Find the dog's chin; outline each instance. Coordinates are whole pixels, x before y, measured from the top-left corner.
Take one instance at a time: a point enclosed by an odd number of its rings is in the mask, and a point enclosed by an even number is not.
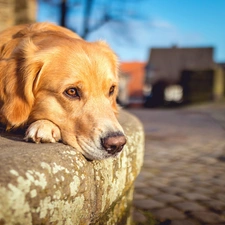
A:
[[[107,153],[104,149],[96,147],[97,146],[93,146],[90,150],[90,148],[86,148],[85,146],[80,146],[80,148],[78,149],[82,154],[88,161],[99,160],[101,160],[109,158],[113,158],[117,157],[120,153],[111,154]]]
[[[83,155],[88,161],[101,160],[109,158],[115,159],[113,158],[119,157],[117,156],[121,153],[117,153],[112,155],[113,154],[104,153],[96,154],[97,151],[102,151],[98,149],[97,148],[95,153],[91,152],[92,153],[88,152],[87,153],[84,149],[82,152]]]
[[[65,138],[65,135],[62,141],[63,141],[63,143],[71,146],[81,153],[88,161],[99,160],[101,160],[109,158],[114,158],[116,157],[121,153],[119,152],[112,154],[108,153],[107,151],[102,148],[100,143],[96,143],[87,141],[82,138],[71,138],[71,135],[70,138]]]

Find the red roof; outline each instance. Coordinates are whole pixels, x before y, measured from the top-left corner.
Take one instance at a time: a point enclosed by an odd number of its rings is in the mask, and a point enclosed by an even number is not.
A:
[[[130,96],[133,97],[139,97],[143,95],[143,87],[145,71],[145,67],[146,63],[142,62],[122,62],[120,66],[120,71],[130,76],[128,87],[128,91]]]

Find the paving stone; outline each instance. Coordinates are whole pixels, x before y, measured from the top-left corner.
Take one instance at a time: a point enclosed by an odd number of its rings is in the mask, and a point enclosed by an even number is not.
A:
[[[193,187],[193,185],[190,181],[190,183],[184,183],[177,181],[171,181],[170,184],[170,186],[173,186],[185,189],[187,190]]]
[[[225,212],[225,202],[223,201],[213,199],[206,201],[202,201],[202,204],[206,205],[209,209],[210,208],[215,211],[222,211],[224,210]]]
[[[211,224],[208,223],[207,225],[225,225],[225,223],[223,222],[221,223],[209,223]],[[203,225],[205,225],[204,223]]]
[[[159,182],[159,183],[167,185],[170,181],[170,179],[164,175],[163,174],[159,177],[157,177],[151,180],[152,181]]]
[[[185,219],[186,220],[174,220],[169,224],[172,225],[199,225],[199,223],[189,220]]]
[[[146,179],[151,179],[152,176],[153,178],[153,174],[148,170],[143,170],[140,176],[141,176]]]
[[[144,194],[140,194],[136,191],[135,190],[133,197],[133,198],[138,200],[139,199],[146,199],[146,196]]]
[[[217,193],[216,195],[217,199],[225,202],[225,193]],[[224,189],[225,191],[225,186]]]
[[[151,180],[147,183],[151,186],[157,188],[166,187],[167,185],[168,184],[164,184],[156,180]]]
[[[197,180],[193,182],[192,185],[192,189],[194,185],[194,187],[198,187],[211,188],[213,184],[210,183],[210,181],[205,181]]]
[[[200,162],[202,162],[206,164],[212,164],[212,165],[217,163],[219,161],[215,158],[211,157],[201,157]]]
[[[224,222],[225,224],[225,220],[219,215],[215,213],[208,211],[204,211],[206,212],[191,212],[191,214],[190,215],[194,217],[200,221],[204,223],[210,223],[212,224]]]
[[[154,199],[161,202],[167,203],[171,203],[178,202],[184,200],[180,197],[175,195],[164,193],[166,194],[162,194],[154,196],[153,199]]]
[[[139,193],[141,193],[148,196],[153,196],[158,194],[161,192],[159,190],[155,188],[150,186],[150,187],[141,188],[137,188],[136,191]]]
[[[205,211],[206,209],[206,208],[197,203],[189,201],[185,201],[187,202],[182,202],[174,204],[172,205],[174,206],[178,209],[184,211],[182,212],[193,211]]]
[[[136,189],[141,188],[148,188],[149,187],[147,183],[143,181],[135,181],[135,184],[134,185]]]
[[[198,193],[183,193],[182,196],[191,201],[200,200],[210,200],[208,199],[210,198],[205,195]]]
[[[143,175],[142,174],[141,172],[136,179],[135,182],[135,184],[144,183],[145,183],[146,179],[147,178]]]
[[[179,187],[169,186],[161,188],[160,189],[161,191],[172,194],[176,195],[180,195],[179,194],[187,192],[187,190]]]
[[[186,184],[187,182],[189,184],[191,182],[191,178],[189,177],[184,177],[180,176],[182,177],[178,177],[173,180],[173,182]]]
[[[210,188],[212,190],[216,193],[223,193],[225,188],[223,187],[225,186],[211,185]],[[225,168],[224,169],[225,171]],[[225,199],[225,198],[224,197],[224,199]]]
[[[174,220],[185,219],[186,217],[183,213],[171,207],[166,207],[168,208],[165,208],[157,210],[152,211],[153,215],[157,218],[156,219],[162,220],[171,219],[169,220]]]
[[[163,203],[156,201],[152,199],[134,199],[133,204],[136,208],[145,209],[152,209],[161,208],[165,206]]]
[[[135,210],[135,208],[132,213],[132,217],[134,221],[135,219],[135,223],[144,223],[148,220],[147,219],[144,215],[143,212],[142,214],[139,210]]]
[[[218,185],[224,187],[225,187],[225,180],[216,178],[215,178],[211,180],[212,183],[216,185]]]
[[[191,190],[196,193],[200,193],[205,195],[209,195],[213,194],[213,190],[211,188],[199,187],[195,187]]]

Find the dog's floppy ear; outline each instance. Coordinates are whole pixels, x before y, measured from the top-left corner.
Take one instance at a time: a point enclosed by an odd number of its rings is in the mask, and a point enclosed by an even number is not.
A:
[[[38,50],[37,46],[28,38],[14,50],[11,55],[7,60],[0,61],[0,76],[3,78],[2,81],[1,95],[3,100],[2,108],[0,110],[0,117],[2,121],[7,127],[9,129],[23,125],[27,120],[31,111],[34,102],[33,87],[38,79],[38,75],[42,67],[42,61],[35,59],[35,54]]]

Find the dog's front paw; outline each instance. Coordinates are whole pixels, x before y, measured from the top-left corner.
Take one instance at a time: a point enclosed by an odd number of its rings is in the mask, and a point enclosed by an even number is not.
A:
[[[61,138],[61,133],[58,127],[53,123],[47,120],[38,120],[34,122],[28,127],[28,128],[24,139],[27,141],[32,141],[36,143],[41,143],[39,142],[46,143],[53,143],[59,141]]]

